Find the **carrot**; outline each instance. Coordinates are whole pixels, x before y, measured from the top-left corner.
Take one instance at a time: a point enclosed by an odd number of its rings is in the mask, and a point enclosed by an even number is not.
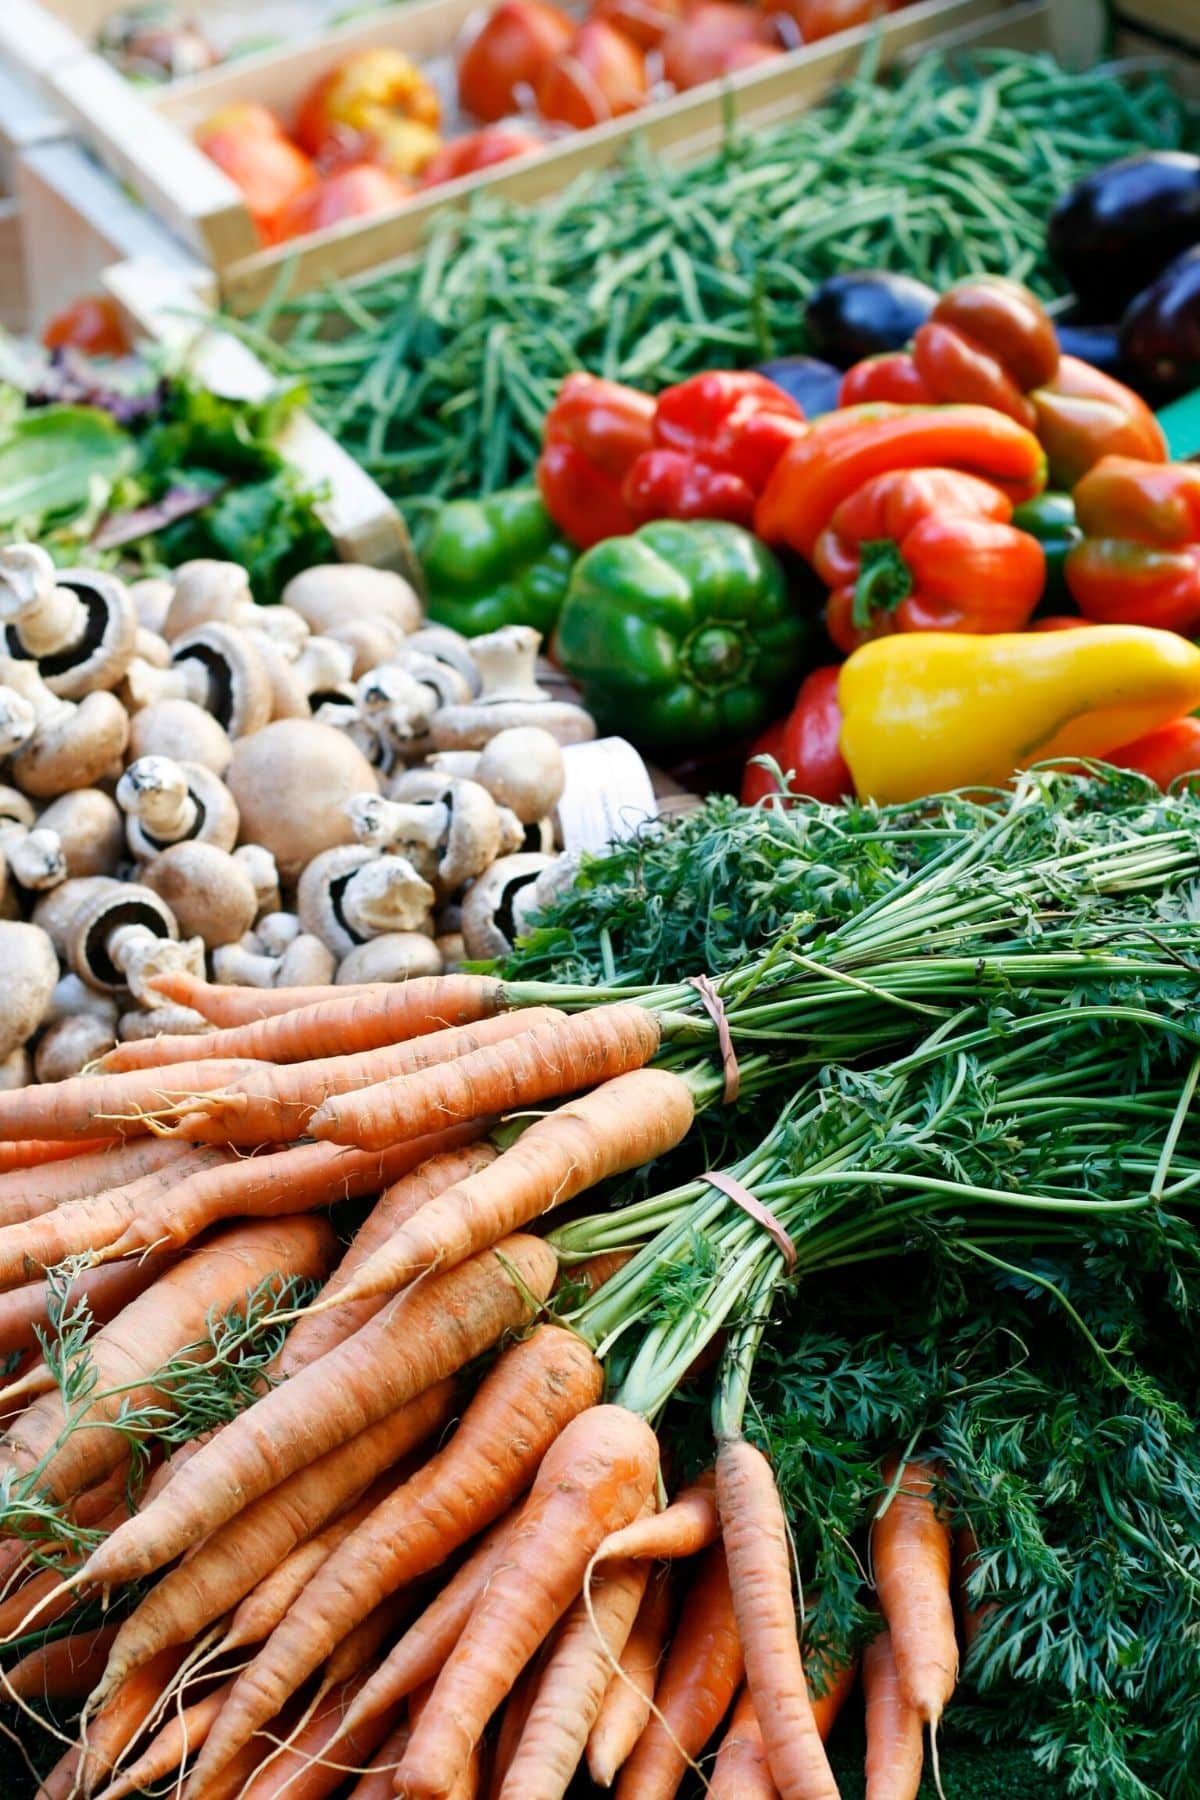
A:
[[[393,1778],[407,1744],[410,1733],[409,1721],[405,1717],[396,1726],[371,1759],[368,1773],[364,1774],[350,1792],[349,1800],[392,1800],[394,1789]]]
[[[414,978],[399,984],[362,986],[356,991],[339,988],[316,1002],[199,1037],[184,1034],[125,1042],[105,1055],[98,1066],[105,1071],[151,1070],[197,1059],[240,1057],[271,1063],[292,1063],[368,1050],[450,1026],[468,1024],[491,1016],[503,1008],[503,986],[492,978],[459,974]]]
[[[388,1240],[394,1230],[436,1195],[495,1160],[496,1150],[487,1142],[474,1142],[461,1149],[445,1151],[429,1158],[386,1189],[360,1227],[338,1266],[317,1298],[324,1303],[340,1296],[360,1266]],[[374,1295],[355,1301],[345,1301],[327,1312],[306,1312],[293,1327],[269,1371],[274,1376],[290,1376],[343,1341],[383,1307],[387,1295]]]
[[[635,1517],[655,1483],[658,1465],[658,1443],[648,1424],[622,1407],[602,1404],[571,1420],[546,1454],[528,1500],[507,1541],[506,1552],[437,1679],[429,1701],[416,1726],[397,1777],[397,1790],[414,1800],[448,1794],[495,1711],[538,1646],[578,1593],[587,1560],[604,1535]]]
[[[266,989],[249,986],[213,983],[181,970],[164,972],[148,979],[147,985],[166,999],[188,1007],[216,1026],[222,1028],[248,1023],[315,1004],[321,1000],[341,998],[360,993],[370,984],[325,985]]]
[[[61,1204],[43,1215],[0,1229],[0,1285],[23,1283],[72,1256],[100,1250],[119,1240],[145,1198],[155,1205],[190,1178],[204,1171],[226,1169],[230,1155],[213,1146],[187,1150],[173,1163],[124,1184]]]
[[[135,1208],[120,1236],[103,1247],[104,1258],[113,1258],[169,1243],[185,1244],[219,1219],[234,1217],[270,1217],[303,1213],[339,1200],[373,1193],[439,1151],[479,1135],[484,1127],[473,1123],[381,1151],[347,1151],[331,1145],[306,1144],[197,1170],[167,1195],[155,1194]]]
[[[371,1147],[420,1134],[459,1119],[506,1112],[523,1105],[590,1087],[647,1064],[661,1046],[661,1020],[637,1004],[618,1003],[547,1022],[498,1046],[488,1046],[452,1061],[324,1102],[309,1126],[314,1137]]]
[[[324,1756],[332,1740],[339,1732],[346,1708],[359,1683],[352,1682],[331,1693],[280,1753],[270,1757],[241,1791],[244,1800],[273,1800],[286,1794],[287,1800],[321,1800],[344,1785],[346,1768],[356,1768],[381,1745],[396,1721],[389,1715],[363,1723],[334,1756]],[[198,1795],[205,1793],[194,1771],[185,1792]]]
[[[933,1502],[938,1475],[931,1466],[913,1461],[901,1467],[894,1457],[885,1464],[882,1477],[889,1487],[899,1478],[899,1485],[887,1509],[876,1513],[872,1524],[871,1545],[879,1601],[890,1636],[901,1692],[925,1724],[935,1727],[956,1683],[958,1654],[950,1586],[952,1533]]]
[[[525,1324],[553,1284],[556,1262],[553,1250],[538,1239],[514,1235],[501,1246],[398,1297],[337,1348],[268,1393],[228,1425],[185,1466],[158,1498],[96,1549],[84,1570],[93,1585],[107,1586],[152,1572],[212,1531],[261,1494],[473,1360],[506,1333]]]
[[[142,1754],[97,1795],[97,1800],[124,1800],[125,1796],[142,1794],[177,1768],[203,1744],[232,1686],[231,1679],[172,1716],[158,1732]]]
[[[575,1264],[564,1267],[560,1277],[559,1288],[575,1286],[582,1288],[589,1296],[599,1291],[601,1287],[631,1261],[634,1253],[630,1250],[615,1250],[601,1253]]]
[[[618,1659],[621,1674],[614,1674],[587,1742],[587,1767],[593,1781],[603,1788],[611,1786],[620,1767],[632,1751],[647,1722],[673,1614],[672,1583],[667,1572],[653,1572],[624,1650]]]
[[[447,1421],[453,1405],[453,1385],[445,1380],[260,1497],[217,1530],[185,1560],[162,1578],[121,1626],[99,1698],[166,1646],[191,1642],[223,1614],[239,1603],[297,1547],[358,1497],[377,1476]]]
[[[2,1693],[5,1698],[17,1695],[23,1698],[57,1701],[79,1701],[86,1697],[103,1667],[116,1628],[105,1626],[58,1638],[31,1651],[5,1673]]]
[[[171,1410],[171,1391],[154,1378],[171,1359],[206,1340],[208,1315],[236,1307],[269,1276],[318,1275],[328,1267],[336,1240],[324,1219],[302,1218],[279,1223],[252,1224],[227,1230],[172,1267],[90,1340],[90,1359],[97,1381],[87,1408],[68,1425],[64,1395],[58,1390],[33,1404],[4,1436],[0,1468],[59,1501],[103,1479],[123,1459],[128,1445],[122,1429],[93,1429],[115,1423],[119,1415],[149,1404]],[[117,1532],[130,1529],[136,1521],[128,1520]]]
[[[392,1649],[354,1703],[355,1717],[374,1715],[410,1693],[425,1682],[431,1682],[450,1653],[505,1554],[507,1539],[521,1509],[515,1507],[482,1536],[475,1548]]]
[[[542,1647],[517,1678],[504,1704],[492,1752],[487,1800],[498,1800],[508,1771],[518,1747],[537,1693],[541,1676],[552,1647],[557,1642],[557,1632]]]
[[[55,1161],[36,1169],[19,1169],[0,1175],[0,1228],[19,1223],[46,1212],[63,1203],[117,1187],[180,1161],[185,1153],[185,1145],[148,1138],[127,1141],[107,1140],[98,1147],[81,1142],[79,1155],[69,1160]],[[18,1143],[0,1148],[22,1149],[30,1146]]]
[[[19,1636],[31,1608],[37,1608],[36,1625],[40,1632],[67,1615],[78,1603],[77,1595],[63,1583],[64,1566],[57,1565],[40,1567],[27,1582],[0,1600],[0,1644]],[[130,1514],[124,1496],[114,1496],[105,1514],[95,1521],[95,1529],[108,1531]]]
[[[714,1765],[708,1792],[708,1800],[778,1800],[778,1791],[771,1777],[761,1730],[748,1687],[742,1686]]]
[[[33,1400],[54,1390],[57,1384],[54,1374],[37,1348],[23,1354],[19,1365],[8,1382],[0,1391],[0,1405],[4,1410],[4,1421],[6,1430]]]
[[[71,1279],[69,1301],[85,1299],[94,1320],[99,1323],[110,1321],[127,1304],[162,1275],[170,1265],[170,1257],[162,1252],[135,1260],[86,1270]],[[37,1347],[35,1328],[46,1329],[49,1324],[49,1284],[43,1279],[0,1293],[0,1355]]]
[[[626,1074],[536,1120],[494,1163],[442,1194],[397,1230],[380,1250],[362,1265],[340,1295],[341,1302],[402,1287],[426,1269],[453,1265],[575,1196],[603,1178],[637,1166],[675,1146],[686,1135],[693,1118],[693,1101],[686,1083],[667,1070],[647,1069]],[[513,1043],[530,1043],[535,1032]]]
[[[114,1694],[103,1710],[87,1721],[85,1738],[77,1778],[80,1789],[86,1796],[110,1773],[125,1750],[134,1742],[176,1674],[183,1659],[181,1650],[170,1650],[137,1673]]]
[[[315,1112],[326,1100],[435,1065],[517,1035],[564,1016],[548,1007],[535,1007],[441,1030],[355,1054],[331,1056],[312,1062],[254,1065],[246,1074],[223,1087],[181,1102],[172,1133],[179,1137],[252,1146],[266,1142],[289,1142],[304,1134]]]
[[[90,1141],[42,1139],[20,1142],[0,1143],[0,1177],[13,1172],[27,1171],[74,1157],[82,1152],[103,1149],[106,1141],[98,1138]]]
[[[867,1737],[866,1760],[866,1800],[915,1800],[920,1788],[923,1764],[923,1725],[921,1716],[903,1695],[890,1632],[885,1627],[863,1651],[862,1668]]]
[[[333,1650],[322,1674],[320,1691],[324,1693],[347,1682],[369,1667],[374,1667],[384,1643],[394,1636],[402,1622],[413,1610],[412,1595],[401,1590],[380,1602]]]
[[[527,1721],[500,1790],[500,1800],[562,1800],[578,1766],[619,1657],[629,1636],[651,1572],[648,1562],[610,1561],[590,1597],[581,1596],[568,1612],[540,1677]]]
[[[477,1744],[455,1779],[444,1800],[476,1800],[482,1775],[483,1747]],[[410,1738],[432,1693],[431,1683],[411,1695],[408,1711],[409,1734]]]
[[[772,1777],[784,1800],[837,1800],[838,1791],[814,1721],[797,1634],[785,1516],[770,1466],[764,1455],[739,1437],[721,1439],[717,1461],[717,1498],[738,1630],[744,1647],[747,1682],[763,1732]]]
[[[685,1596],[676,1631],[654,1694],[654,1711],[618,1777],[617,1800],[667,1800],[676,1793],[690,1763],[704,1748],[725,1715],[742,1680],[744,1666],[724,1549],[718,1542],[706,1550]]]
[[[241,1676],[197,1766],[197,1779],[220,1766],[273,1715],[358,1623],[386,1596],[441,1565],[451,1553],[508,1509],[534,1478],[540,1462],[565,1426],[598,1399],[603,1383],[601,1367],[583,1340],[557,1326],[545,1325],[499,1357],[477,1391],[449,1443],[394,1493],[327,1559],[264,1648]]]
[[[669,1560],[696,1554],[714,1542],[719,1534],[714,1471],[705,1471],[690,1487],[683,1489],[663,1511],[639,1519],[604,1541],[597,1550],[592,1562],[597,1565],[614,1557]]]
[[[246,1058],[181,1062],[163,1071],[154,1066],[119,1074],[98,1073],[77,1075],[56,1083],[29,1086],[0,1092],[0,1133],[19,1139],[52,1135],[63,1138],[93,1139],[98,1134],[117,1139],[148,1133],[159,1109],[172,1110],[179,1098],[233,1081],[250,1066]]]

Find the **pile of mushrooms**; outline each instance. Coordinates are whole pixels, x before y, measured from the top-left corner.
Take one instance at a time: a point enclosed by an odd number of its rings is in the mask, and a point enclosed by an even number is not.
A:
[[[0,1085],[64,1078],[122,1038],[209,1027],[195,1012],[161,1002],[150,980],[168,968],[266,987],[398,979],[501,953],[571,868],[557,853],[553,816],[564,787],[563,747],[595,735],[590,715],[538,683],[538,634],[516,626],[471,641],[423,621],[417,594],[398,574],[357,565],[314,566],[292,580],[277,607],[258,607],[240,566],[205,559],[130,585],[103,571],[57,570],[40,546],[19,543],[0,550],[0,806]]]

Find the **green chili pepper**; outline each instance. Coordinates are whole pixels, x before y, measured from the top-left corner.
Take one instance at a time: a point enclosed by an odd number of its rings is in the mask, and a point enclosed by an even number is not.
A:
[[[1015,526],[1036,538],[1042,545],[1046,561],[1046,583],[1038,611],[1050,613],[1076,610],[1065,580],[1065,560],[1069,551],[1083,539],[1083,534],[1076,523],[1074,501],[1069,493],[1049,491],[1015,508],[1012,521]]]

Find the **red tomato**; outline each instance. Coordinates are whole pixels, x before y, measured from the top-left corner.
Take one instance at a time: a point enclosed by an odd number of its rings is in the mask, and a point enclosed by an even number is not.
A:
[[[563,11],[540,0],[500,0],[475,38],[460,56],[458,68],[458,95],[463,109],[486,122],[499,120],[519,108],[518,88],[535,88],[547,64],[566,50],[575,33],[575,24]]]
[[[444,145],[423,170],[420,184],[423,188],[437,185],[493,166],[510,159],[544,149],[544,140],[519,128],[487,128],[456,139]]]
[[[768,0],[773,10],[787,14],[793,18],[805,43],[810,43],[863,24],[907,4],[909,0]]]
[[[278,241],[278,216],[294,198],[317,184],[319,174],[310,159],[284,136],[281,124],[264,108],[252,105],[226,108],[205,122],[196,135],[197,145],[237,184],[266,244]]]
[[[78,298],[50,320],[42,335],[43,346],[52,349],[69,346],[94,356],[122,356],[131,348],[120,311],[112,300],[102,295],[89,295]]]
[[[543,117],[582,130],[637,109],[645,99],[648,85],[642,51],[625,35],[601,19],[592,19],[581,26],[568,50],[545,67],[537,85],[537,106]]]
[[[685,0],[595,0],[588,16],[608,22],[644,50],[656,48],[670,29],[683,17]]]
[[[414,190],[413,183],[400,180],[373,164],[359,164],[339,171],[323,179],[316,185],[296,195],[282,209],[277,220],[277,238],[283,240],[324,229],[346,219],[386,210],[408,198]]]
[[[672,85],[682,90],[716,79],[726,72],[731,56],[742,45],[768,43],[768,29],[759,12],[734,0],[702,0],[666,35],[662,46],[664,75]]]

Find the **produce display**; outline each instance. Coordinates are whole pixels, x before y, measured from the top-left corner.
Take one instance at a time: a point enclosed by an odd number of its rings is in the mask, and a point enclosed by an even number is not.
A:
[[[531,211],[481,196],[404,265],[317,293],[277,293],[241,334],[287,381],[268,403],[222,401],[162,354],[141,360],[111,302],[81,299],[0,370],[0,1339],[0,1697],[39,1800],[175,1793],[187,1800],[697,1800],[1190,1799],[1200,1743],[1199,1119],[1200,479],[1188,397],[1200,382],[1200,113],[1161,64],[1067,71],[1046,55],[926,56],[882,80],[862,70],[822,105],[670,166],[640,149]],[[245,104],[202,131],[272,242],[480,166],[551,122],[580,127],[856,22],[869,6],[596,3],[585,20],[532,0],[501,0],[466,31],[455,79],[478,136],[447,134],[432,72],[381,46],[330,68],[288,121]],[[278,433],[302,403],[389,488],[412,526],[414,575],[333,560],[322,491],[287,468]]]

